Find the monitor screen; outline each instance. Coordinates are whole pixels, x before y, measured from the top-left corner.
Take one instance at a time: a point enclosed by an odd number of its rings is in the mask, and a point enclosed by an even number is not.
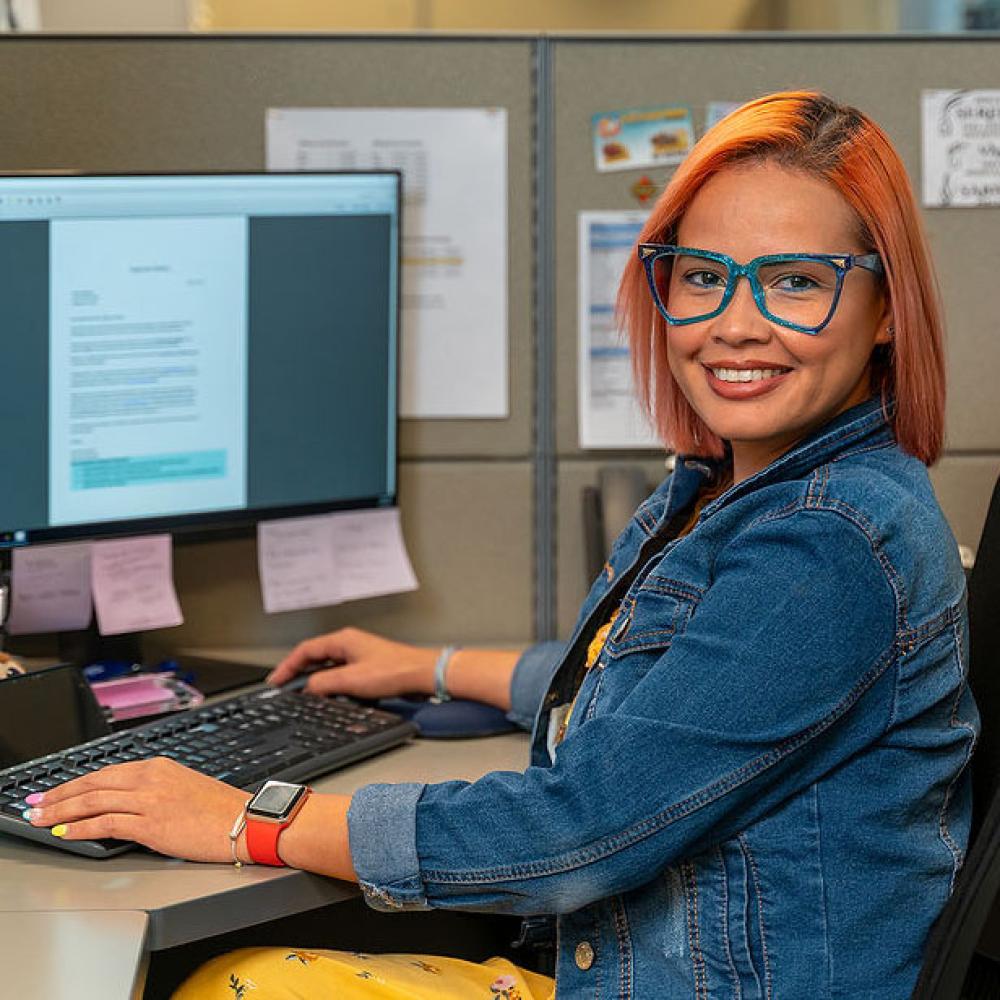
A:
[[[266,517],[393,504],[396,496],[397,338],[399,307],[400,178],[397,171],[337,173],[0,177],[0,318],[4,380],[0,396],[0,545],[249,524]]]

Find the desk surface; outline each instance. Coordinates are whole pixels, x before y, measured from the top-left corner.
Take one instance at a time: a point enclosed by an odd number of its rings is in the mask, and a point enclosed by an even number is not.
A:
[[[137,851],[104,860],[87,859],[0,834],[0,913],[79,911],[141,911],[150,915],[146,947],[156,950],[323,905],[358,894],[354,885],[298,871],[251,866],[238,869],[229,864],[195,864]],[[521,770],[527,765],[528,739],[519,733],[485,739],[453,741],[416,741],[311,783],[318,791],[347,794],[370,782],[472,780],[494,769]],[[242,918],[249,908],[254,913],[252,922]]]
[[[122,1000],[141,997],[143,981],[144,937],[148,916],[139,912],[85,912],[64,911],[56,913],[0,913],[0,938],[4,960],[2,996],[24,1000],[50,1000]]]
[[[0,834],[0,956],[6,970],[16,966],[26,977],[14,994],[21,1000],[120,1000],[141,995],[141,965],[146,951],[162,949],[354,897],[359,891],[353,885],[299,871],[248,866],[238,870],[229,864],[195,864],[137,851],[104,860],[87,859]],[[319,792],[347,794],[371,782],[473,780],[492,770],[522,770],[528,763],[528,735],[517,733],[483,739],[444,741],[417,740],[311,783]],[[265,650],[253,654],[258,661],[275,662],[276,654]],[[43,976],[30,972],[41,964],[50,970]],[[12,983],[5,972],[4,990]]]

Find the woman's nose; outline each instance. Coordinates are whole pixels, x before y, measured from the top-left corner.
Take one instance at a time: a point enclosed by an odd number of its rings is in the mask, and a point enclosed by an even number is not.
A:
[[[749,280],[742,276],[736,279],[737,283],[731,300],[726,308],[714,321],[712,334],[718,339],[727,343],[756,342],[765,342],[773,336],[772,326],[759,310]]]

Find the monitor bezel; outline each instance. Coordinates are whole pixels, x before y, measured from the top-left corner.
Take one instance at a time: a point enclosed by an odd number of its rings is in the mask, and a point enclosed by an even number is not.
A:
[[[404,208],[402,170],[386,168],[381,169],[288,171],[275,170],[127,171],[118,172],[60,171],[0,171],[0,187],[7,180],[235,177],[255,178],[317,176],[390,176],[395,178],[397,211],[396,233],[395,330],[394,370],[395,394],[390,400],[393,408],[391,419],[393,442],[392,452],[393,490],[381,495],[324,501],[306,504],[208,511],[35,528],[0,529],[0,553],[30,545],[66,542],[85,542],[117,537],[169,533],[179,542],[209,541],[252,534],[261,521],[396,506],[398,502],[400,398],[400,377],[402,298],[402,228]]]

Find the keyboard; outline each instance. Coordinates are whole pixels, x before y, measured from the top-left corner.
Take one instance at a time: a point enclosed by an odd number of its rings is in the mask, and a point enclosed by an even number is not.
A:
[[[251,790],[269,778],[301,783],[406,742],[416,731],[416,726],[394,714],[360,704],[344,697],[326,698],[299,690],[267,688],[177,713],[0,771],[0,830],[88,857],[106,858],[138,846],[132,842],[113,840],[64,841],[53,837],[46,828],[35,828],[22,818],[26,797],[111,764],[163,756],[242,789]]]

